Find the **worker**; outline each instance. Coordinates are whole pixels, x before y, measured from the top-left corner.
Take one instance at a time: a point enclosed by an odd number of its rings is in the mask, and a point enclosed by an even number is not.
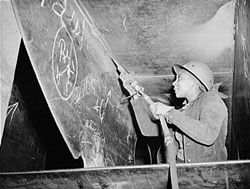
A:
[[[176,109],[172,106],[166,105],[160,102],[156,102],[151,105],[150,109],[155,118],[159,118],[159,115],[163,115],[165,118],[169,126],[173,128],[174,137],[178,143],[177,162],[189,163],[192,162],[202,162],[223,161],[227,160],[227,150],[225,144],[227,133],[227,127],[228,115],[227,108],[220,96],[213,90],[214,78],[212,71],[205,63],[199,62],[189,62],[184,65],[173,65],[173,71],[176,78],[172,85],[177,98],[184,98],[184,102],[182,108]]]

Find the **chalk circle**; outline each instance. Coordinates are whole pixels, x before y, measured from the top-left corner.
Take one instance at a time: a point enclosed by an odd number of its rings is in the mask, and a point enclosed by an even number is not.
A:
[[[69,99],[73,92],[76,84],[78,73],[78,65],[75,47],[73,41],[73,40],[69,33],[65,27],[66,26],[62,26],[57,32],[55,38],[52,51],[52,60],[53,78],[57,89],[61,98],[65,100]]]

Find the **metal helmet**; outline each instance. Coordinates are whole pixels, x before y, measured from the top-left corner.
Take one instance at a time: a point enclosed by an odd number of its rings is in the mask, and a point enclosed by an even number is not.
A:
[[[173,70],[175,74],[181,69],[183,69],[187,71],[193,75],[202,85],[204,88],[205,86],[206,91],[210,91],[212,89],[214,82],[214,77],[212,71],[207,64],[200,62],[189,62],[183,65],[184,66],[176,64],[173,66]]]

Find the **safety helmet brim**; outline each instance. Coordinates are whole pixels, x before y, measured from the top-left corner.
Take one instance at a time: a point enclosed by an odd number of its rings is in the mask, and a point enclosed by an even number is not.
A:
[[[196,78],[202,85],[205,89],[207,91],[209,91],[209,89],[203,81],[199,79],[199,78],[193,71],[188,68],[178,64],[174,64],[174,66],[172,68],[174,74],[177,75],[178,72],[182,69],[186,70],[188,72]]]

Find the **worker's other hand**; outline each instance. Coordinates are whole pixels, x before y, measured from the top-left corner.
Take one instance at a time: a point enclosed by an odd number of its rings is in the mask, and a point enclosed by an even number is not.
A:
[[[173,106],[168,106],[160,102],[155,102],[157,103],[154,103],[150,105],[150,109],[152,113],[156,119],[159,119],[159,115],[161,115],[165,116],[168,112],[174,108]]]
[[[136,87],[138,83],[137,82],[135,79],[134,75],[132,74],[121,74],[120,77],[121,81],[122,80],[124,88],[130,93],[130,95],[136,94],[137,92],[135,88],[135,85]]]

